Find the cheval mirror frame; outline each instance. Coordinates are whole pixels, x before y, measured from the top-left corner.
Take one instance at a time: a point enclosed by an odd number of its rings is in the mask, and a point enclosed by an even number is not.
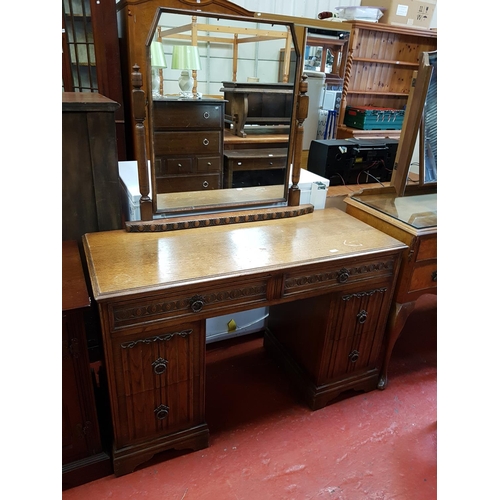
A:
[[[421,193],[424,188],[428,191],[436,190],[437,182],[426,182],[426,171],[424,146],[426,133],[425,128],[425,109],[427,99],[430,95],[430,85],[435,69],[430,59],[430,54],[435,57],[435,53],[422,52],[419,68],[414,73],[399,143],[395,158],[394,168],[390,183],[396,191],[397,196],[404,196],[407,188],[407,182],[413,150],[419,135],[419,180],[418,187]],[[435,96],[433,96],[433,100],[427,105],[434,107],[429,111],[435,121],[437,114]]]
[[[396,152],[390,186],[363,189],[349,196],[361,199],[365,195],[392,193],[397,197],[402,197],[406,194],[410,195],[429,194],[437,192],[437,181],[426,182],[425,147],[425,106],[432,108],[428,110],[434,121],[433,126],[437,130],[436,118],[437,114],[436,95],[432,96],[432,100],[426,104],[427,100],[431,93],[430,83],[434,77],[434,87],[431,91],[435,94],[437,89],[436,74],[436,69],[432,63],[431,58],[437,61],[437,52],[422,52],[418,70],[414,71],[397,151]],[[418,183],[414,185],[408,184],[409,174],[413,152],[417,143],[419,137],[418,151],[419,161],[419,176]],[[436,155],[437,151],[432,151]]]
[[[297,216],[312,212],[314,205],[300,205],[300,189],[298,185],[300,178],[303,135],[303,123],[308,113],[307,78],[301,74],[308,27],[319,27],[333,31],[351,31],[347,23],[337,23],[263,13],[252,12],[226,0],[121,0],[117,5],[119,34],[125,46],[127,67],[133,68],[127,81],[131,95],[130,118],[132,124],[134,155],[138,165],[141,221],[126,222],[126,230],[135,232],[150,231],[162,231],[214,225],[247,222]],[[152,108],[151,79],[149,48],[162,12],[169,12],[187,15],[204,15],[249,22],[264,22],[290,26],[296,58],[292,112],[290,124],[287,165],[282,200],[267,200],[252,207],[252,203],[215,205],[204,210],[179,212],[174,215],[165,213],[163,218],[154,219],[156,209],[155,194],[150,199],[150,176],[148,159],[153,157],[149,117]]]

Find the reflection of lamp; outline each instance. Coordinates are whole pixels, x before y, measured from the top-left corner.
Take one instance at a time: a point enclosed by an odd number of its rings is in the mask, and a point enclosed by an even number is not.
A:
[[[152,80],[152,90],[153,98],[161,96],[160,89],[160,70],[167,67],[165,56],[163,49],[162,43],[158,41],[151,41],[151,58]]]
[[[178,69],[182,70],[178,81],[182,97],[193,97],[193,91],[197,96],[197,89],[195,83],[196,75],[196,71],[202,68],[201,67],[200,58],[198,48],[197,46],[183,45],[173,47],[172,65],[172,69]],[[193,71],[193,76],[189,75],[191,70]]]

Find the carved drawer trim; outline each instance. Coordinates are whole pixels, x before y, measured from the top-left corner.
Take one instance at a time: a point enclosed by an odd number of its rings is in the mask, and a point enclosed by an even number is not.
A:
[[[320,269],[316,272],[308,274],[298,273],[294,275],[287,273],[285,281],[284,296],[291,295],[304,292],[310,289],[314,289],[339,286],[354,283],[375,277],[381,277],[393,275],[394,265],[394,258],[383,261],[371,261],[353,265],[347,265],[333,264],[330,270],[322,270]]]
[[[180,294],[175,292],[158,298],[140,298],[132,302],[112,305],[111,310],[111,331],[120,329],[135,325],[146,324],[169,319],[186,317],[190,320],[198,319],[196,314],[217,309],[225,305],[233,307],[242,304],[249,307],[255,304],[260,304],[266,300],[267,278],[259,281],[250,282],[239,287],[232,287],[198,291],[194,294],[184,291]],[[194,309],[192,306],[194,298],[202,302],[202,307]]]

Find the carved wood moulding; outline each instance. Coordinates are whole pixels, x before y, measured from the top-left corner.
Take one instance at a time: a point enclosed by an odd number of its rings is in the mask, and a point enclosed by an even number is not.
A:
[[[304,215],[314,211],[314,205],[307,204],[292,207],[288,206],[275,208],[243,210],[234,212],[212,213],[205,215],[178,217],[171,219],[162,219],[146,221],[129,221],[125,223],[125,228],[127,232],[160,232],[223,225],[262,221],[272,220],[276,220]]]

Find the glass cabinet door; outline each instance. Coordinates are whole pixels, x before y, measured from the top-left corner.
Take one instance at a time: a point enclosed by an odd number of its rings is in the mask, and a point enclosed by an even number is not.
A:
[[[90,0],[63,0],[62,20],[63,24],[63,90],[67,92],[98,92],[97,70]]]

